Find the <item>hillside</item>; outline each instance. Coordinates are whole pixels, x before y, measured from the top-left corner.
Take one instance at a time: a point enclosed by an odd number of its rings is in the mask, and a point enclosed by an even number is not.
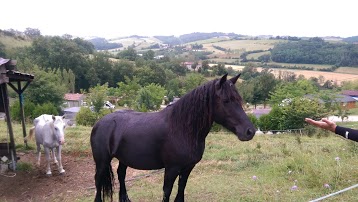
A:
[[[15,48],[20,47],[30,46],[32,42],[32,40],[20,33],[16,34],[8,31],[2,30],[0,28],[0,51],[2,45],[4,49],[8,51]]]

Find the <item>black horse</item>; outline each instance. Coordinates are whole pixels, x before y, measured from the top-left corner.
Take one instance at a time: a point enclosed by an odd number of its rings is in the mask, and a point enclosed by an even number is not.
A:
[[[227,80],[227,75],[198,87],[187,94],[170,106],[158,112],[144,113],[127,110],[114,112],[104,117],[96,123],[92,130],[91,137],[91,146],[96,167],[95,181],[96,191],[95,201],[101,201],[108,197],[112,200],[114,179],[111,163],[112,158],[116,158],[120,161],[117,171],[120,184],[119,197],[121,201],[130,201],[127,194],[125,183],[126,171],[127,167],[144,170],[165,168],[163,189],[164,193],[163,201],[168,202],[175,180],[179,175],[178,190],[175,201],[184,201],[184,191],[190,173],[194,167],[202,158],[205,147],[205,140],[212,126],[214,121],[220,124],[237,135],[238,139],[242,141],[248,141],[252,139],[256,130],[243,110],[242,105],[242,99],[236,89],[235,84],[240,75]]]

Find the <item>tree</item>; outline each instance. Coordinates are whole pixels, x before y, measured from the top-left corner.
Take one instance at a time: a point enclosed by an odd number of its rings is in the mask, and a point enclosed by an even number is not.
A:
[[[146,60],[153,60],[155,55],[155,52],[153,50],[149,50],[147,51],[143,54],[143,58]]]
[[[179,78],[176,78],[169,80],[165,87],[165,88],[167,91],[167,96],[169,101],[173,100],[174,97],[181,97],[185,92],[183,91],[185,91],[182,86],[182,82]]]
[[[206,79],[201,74],[195,73],[190,73],[185,77],[184,86],[185,92],[187,93],[197,87],[201,85],[206,82]]]
[[[153,83],[140,89],[138,93],[137,100],[136,109],[140,111],[157,110],[159,109],[166,94],[167,93],[165,89],[159,85],[157,84],[153,84]]]
[[[291,99],[297,97],[302,97],[306,94],[313,94],[319,91],[318,90],[317,88],[311,81],[304,79],[305,80],[300,80],[293,82],[283,82],[276,86],[275,90],[272,92],[270,92],[270,97],[269,102],[272,104],[278,104],[282,102],[283,100],[287,99]]]
[[[87,98],[92,105],[93,105],[94,109],[95,112],[99,113],[102,108],[103,108],[105,100],[107,97],[108,87],[108,83],[103,84],[105,85],[101,85],[97,84],[96,86],[89,89],[89,94]]]
[[[41,33],[39,29],[33,28],[26,28],[24,32],[25,35],[31,38],[35,38],[41,36]]]
[[[120,51],[117,55],[118,58],[126,59],[131,61],[135,61],[137,57],[137,53],[135,49],[131,47],[128,47],[127,50]]]
[[[52,103],[56,106],[58,106],[62,105],[62,104],[66,90],[66,86],[62,83],[62,77],[61,77],[57,74],[56,74],[52,71],[46,72],[35,67],[34,75],[36,75],[34,79],[27,89],[24,93],[25,99],[31,100],[34,104],[37,104]]]
[[[268,100],[270,94],[276,86],[278,82],[278,81],[275,77],[268,69],[264,69],[259,75],[258,77],[244,81],[240,84],[239,83],[240,88],[239,88],[243,98],[245,101],[255,105],[255,109],[257,104],[264,103]]]
[[[128,76],[125,76],[125,80],[126,81],[117,83],[118,87],[118,90],[116,94],[117,97],[121,97],[120,104],[121,105],[126,105],[130,107],[134,106],[136,98],[138,94],[138,92],[141,88],[141,86],[139,83],[139,77],[138,79],[135,75],[131,80]]]

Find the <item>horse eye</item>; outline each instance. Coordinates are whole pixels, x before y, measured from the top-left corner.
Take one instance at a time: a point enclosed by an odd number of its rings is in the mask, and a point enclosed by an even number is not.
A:
[[[230,102],[230,100],[228,99],[226,100],[222,101],[226,104]]]

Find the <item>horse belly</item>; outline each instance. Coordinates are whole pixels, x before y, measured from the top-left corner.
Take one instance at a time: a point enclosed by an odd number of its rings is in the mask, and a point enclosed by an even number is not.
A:
[[[146,170],[150,170],[163,168],[164,166],[163,160],[162,160],[161,156],[160,147],[153,146],[140,144],[134,144],[136,143],[132,144],[128,144],[122,145],[121,152],[119,152],[120,154],[116,157],[120,160],[119,161],[128,166],[135,169]]]

